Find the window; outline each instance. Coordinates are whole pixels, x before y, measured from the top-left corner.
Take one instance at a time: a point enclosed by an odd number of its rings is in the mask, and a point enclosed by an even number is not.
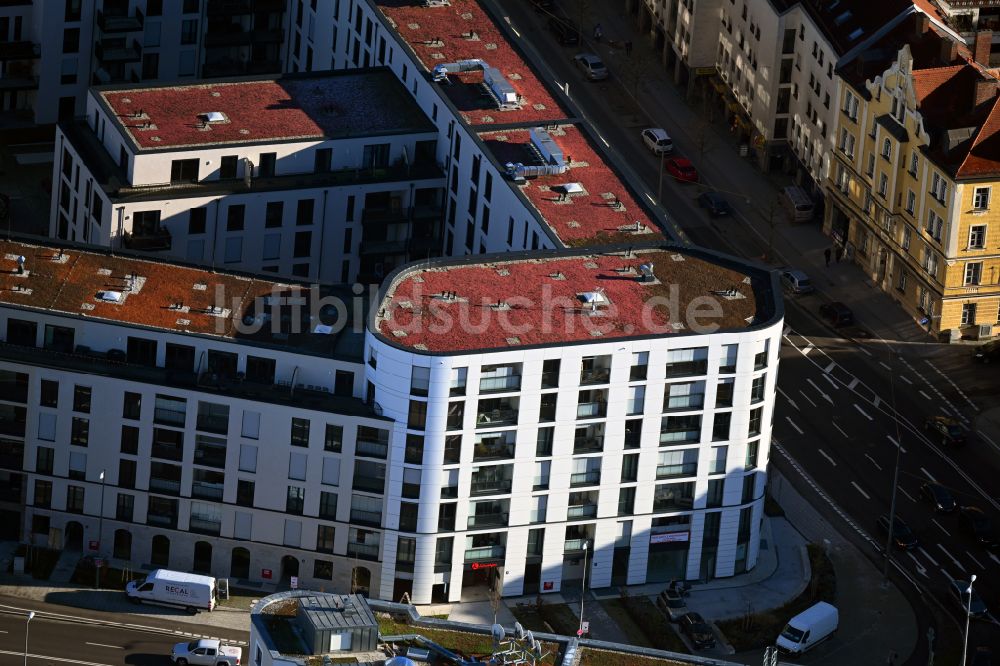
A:
[[[35,471],[40,474],[53,474],[54,453],[54,449],[49,447],[40,446],[36,448],[36,460]]]
[[[872,177],[874,174],[875,156],[871,153],[868,158],[868,162],[867,166],[866,171],[867,176]]]
[[[33,506],[43,508],[50,508],[51,504],[52,490],[52,485],[51,481],[43,480],[36,480],[34,484],[34,497]]]
[[[966,303],[962,305],[961,320],[961,325],[974,325],[976,322],[976,304],[972,303]]]
[[[91,407],[91,388],[82,386],[74,386],[73,412],[90,413]]]
[[[747,443],[745,462],[745,469],[749,470],[757,468],[758,462],[758,458],[759,440],[755,440]]]
[[[189,213],[189,218],[188,235],[194,235],[202,234],[206,233],[207,212],[207,208],[203,207],[192,208]]]
[[[990,193],[991,187],[976,187],[974,191],[973,204],[974,208],[980,211],[988,209],[989,205]]]
[[[905,210],[912,215],[914,213],[915,203],[915,194],[912,190],[908,190],[906,202],[906,206]]]
[[[933,211],[929,211],[927,224],[926,228],[926,232],[937,241],[940,242],[943,229],[943,219]]]
[[[63,38],[62,51],[64,54],[75,53],[79,53],[80,32],[80,28],[66,28],[63,32]]]
[[[301,515],[304,507],[304,488],[295,486],[288,486],[286,493],[286,512],[297,515]]]
[[[430,371],[430,367],[413,366],[411,370],[411,378],[410,391],[411,395],[426,397],[428,394]]]
[[[709,461],[709,474],[724,474],[726,471],[728,452],[728,446],[713,446],[711,450],[711,455]]]
[[[968,262],[965,267],[964,280],[964,285],[976,285],[980,284],[983,262]]]
[[[909,250],[911,242],[912,233],[910,227],[904,227],[903,230],[902,242],[902,246],[904,250]]]
[[[302,199],[297,202],[296,213],[296,225],[302,226],[305,225],[309,225],[313,223],[315,200],[313,199]]]
[[[250,507],[254,506],[255,483],[249,480],[239,479],[237,483],[236,503],[241,506]]]
[[[325,429],[324,450],[330,452],[341,452],[343,441],[343,427],[339,425],[327,424]]]
[[[83,513],[85,494],[85,488],[78,486],[70,485],[67,487],[66,508],[66,512],[77,513]]]
[[[427,410],[427,401],[411,400],[409,403],[409,410],[407,426],[410,429],[419,430],[423,430],[426,424]]]
[[[911,154],[910,166],[909,171],[911,175],[916,176],[917,171],[919,163],[919,158],[915,149]]]
[[[224,404],[219,404],[198,401],[197,428],[199,430],[224,435],[228,433],[229,417],[229,406]]]
[[[89,419],[77,417],[74,417],[72,421],[71,440],[71,444],[84,447],[88,446],[89,434]]]
[[[230,205],[227,210],[227,231],[240,231],[244,230],[245,204],[236,204],[234,205]]]
[[[629,381],[641,381],[647,379],[648,356],[648,352],[632,352],[632,363],[630,369]]]
[[[291,425],[290,442],[292,446],[303,447],[308,447],[309,443],[310,427],[310,421],[307,419],[293,417],[291,421]]]
[[[122,493],[118,493],[116,501],[116,520],[131,522],[134,517],[134,496]]]
[[[283,210],[283,201],[270,201],[272,202],[267,202],[265,210],[265,228],[276,228],[282,226]]]
[[[157,394],[155,399],[154,416],[154,423],[170,426],[179,427],[184,427],[186,414],[186,401],[185,399]]]
[[[139,427],[124,425],[121,428],[120,447],[121,453],[132,455],[137,455],[138,450],[139,432]]]
[[[762,420],[762,414],[763,408],[759,406],[758,408],[751,410],[748,428],[748,436],[753,436],[761,434]]]
[[[199,159],[172,160],[171,164],[171,172],[170,183],[176,183],[197,182],[199,173]]]
[[[59,385],[58,381],[48,380],[41,380],[40,405],[44,407],[52,407],[54,408],[58,406],[58,393]]]
[[[970,230],[968,245],[969,249],[981,249],[985,247],[985,241],[987,225],[973,225]]]
[[[886,138],[883,142],[881,154],[883,158],[887,159],[887,160],[891,158],[892,147],[890,138]]]
[[[219,175],[220,179],[233,179],[237,178],[237,169],[239,158],[235,155],[227,155],[220,158],[220,171]]]
[[[842,129],[839,149],[849,157],[853,158],[855,147],[855,136],[845,129]]]
[[[908,279],[908,274],[905,270],[901,270],[898,278],[897,285],[897,289],[901,292],[905,293]]]
[[[880,173],[879,179],[878,194],[884,199],[887,195],[888,183],[888,179],[885,173]]]
[[[198,19],[187,19],[182,21],[181,26],[181,44],[187,45],[196,43],[198,34]]]

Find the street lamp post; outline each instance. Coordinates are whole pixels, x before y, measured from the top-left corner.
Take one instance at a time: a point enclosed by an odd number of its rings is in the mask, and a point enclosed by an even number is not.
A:
[[[24,666],[27,666],[28,646],[28,638],[29,634],[30,622],[35,616],[35,612],[33,611],[28,613],[26,624],[25,636],[24,659]]]
[[[584,597],[586,589],[588,557],[588,545],[587,541],[584,541],[583,548],[584,553],[583,568],[583,573],[581,587],[580,614],[580,623],[578,633],[581,637],[583,635],[584,615]]]
[[[966,662],[969,627],[971,611],[971,604],[973,589],[973,584],[977,578],[975,574],[971,574],[969,584],[966,590],[967,595],[965,625],[963,637],[963,648],[962,653],[961,666],[965,666]]]
[[[101,470],[99,477],[102,486],[100,490],[101,496],[99,518],[99,526],[97,538],[98,553],[98,561],[100,561],[103,548],[103,521],[105,490],[105,474],[106,470]],[[100,587],[100,566],[95,566],[96,577],[95,584],[96,589]]]

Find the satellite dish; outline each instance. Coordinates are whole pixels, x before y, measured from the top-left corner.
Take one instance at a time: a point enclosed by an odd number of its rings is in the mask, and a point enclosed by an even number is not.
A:
[[[502,641],[506,636],[506,632],[503,626],[499,624],[493,624],[491,630],[494,642],[498,643]]]
[[[519,622],[515,622],[514,627],[514,633],[515,637],[519,640],[523,640],[525,636],[525,631],[523,627]]]

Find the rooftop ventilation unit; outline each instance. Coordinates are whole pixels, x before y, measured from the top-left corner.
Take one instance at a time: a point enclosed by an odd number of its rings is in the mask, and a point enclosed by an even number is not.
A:
[[[118,291],[100,291],[97,295],[99,300],[112,303],[121,303],[124,297],[123,293]]]
[[[448,82],[448,74],[479,70],[483,70],[484,82],[494,97],[501,108],[518,105],[518,97],[512,86],[497,68],[491,66],[483,60],[478,58],[462,60],[451,63],[444,63],[436,65],[432,71],[432,80],[439,83]]]
[[[652,282],[655,280],[654,267],[653,263],[646,263],[639,266],[640,276],[640,282]]]
[[[861,37],[863,33],[863,29],[859,27],[852,32],[848,36],[848,41],[854,41]]]
[[[213,123],[217,123],[226,121],[226,116],[221,112],[213,111],[203,114],[203,118],[206,122]]]
[[[525,165],[521,163],[505,163],[506,174],[514,181],[521,181],[528,177],[535,177],[547,175],[561,175],[567,171],[568,167],[561,149],[547,131],[540,127],[535,127],[530,130],[531,143],[543,163],[542,165]],[[578,183],[572,183],[565,186],[567,194],[577,191],[569,189],[574,185],[583,189]]]
[[[428,8],[443,7],[450,6],[450,0],[424,0],[423,6]]]
[[[846,11],[841,14],[835,19],[834,23],[839,26],[843,24],[849,20],[853,16],[851,11]]]

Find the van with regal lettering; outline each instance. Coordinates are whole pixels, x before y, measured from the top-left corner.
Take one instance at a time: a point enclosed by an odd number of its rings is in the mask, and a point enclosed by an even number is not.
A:
[[[182,607],[192,613],[202,609],[212,611],[215,605],[217,596],[216,579],[212,577],[162,569],[156,569],[144,578],[128,583],[125,592],[131,602]]]

